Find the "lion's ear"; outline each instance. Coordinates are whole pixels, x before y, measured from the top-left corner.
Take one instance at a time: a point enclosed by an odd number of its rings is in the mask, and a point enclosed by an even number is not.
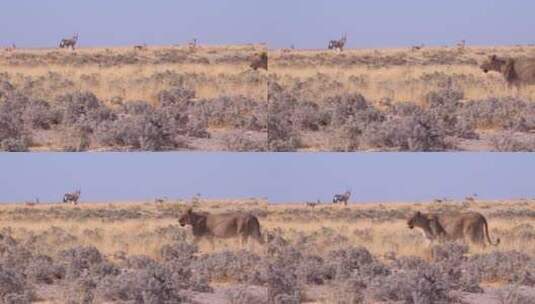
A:
[[[491,55],[490,58],[492,61],[496,60],[497,58],[497,56],[495,55]]]
[[[421,212],[419,211],[417,211],[416,215],[420,216],[421,214]]]
[[[192,213],[192,209],[190,206],[186,211],[187,214],[191,214]]]

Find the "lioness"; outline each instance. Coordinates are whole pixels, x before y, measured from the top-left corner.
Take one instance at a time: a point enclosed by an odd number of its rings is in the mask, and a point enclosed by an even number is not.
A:
[[[503,58],[493,55],[488,58],[488,60],[481,65],[481,69],[486,73],[490,71],[495,71],[500,73],[503,75],[509,86],[514,86],[518,87],[523,84],[535,84],[535,58]]]
[[[485,239],[493,246],[497,246],[501,239],[497,239],[495,243],[491,241],[488,230],[488,225],[487,221],[483,215],[477,212],[451,213],[444,214],[422,213],[418,211],[408,220],[407,224],[410,229],[417,228],[421,229],[426,239],[431,243],[436,240],[440,241],[453,240],[461,240],[468,241],[481,246],[486,246]]]
[[[254,70],[261,69],[268,70],[268,57],[267,52],[263,52],[259,54],[255,54],[255,56],[250,65],[250,69],[251,68]]]
[[[249,237],[251,237],[261,244],[265,243],[261,235],[260,225],[256,216],[249,214],[235,212],[224,214],[212,214],[205,212],[194,212],[189,207],[183,215],[178,219],[181,226],[191,225],[194,238],[194,242],[198,242],[202,238],[207,238],[214,249],[213,238],[240,238],[240,245],[242,246],[248,242]]]

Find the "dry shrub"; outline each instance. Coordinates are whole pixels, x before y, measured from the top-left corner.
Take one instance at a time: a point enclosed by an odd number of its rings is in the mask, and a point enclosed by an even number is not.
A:
[[[470,258],[468,263],[469,267],[467,271],[481,276],[482,280],[488,282],[500,282],[515,283],[530,286],[535,286],[535,279],[534,275],[535,271],[535,262],[529,255],[515,251],[494,251],[487,254],[482,254],[476,255]]]
[[[511,303],[520,304],[529,304],[535,302],[535,296],[528,293],[523,292],[523,291],[519,285],[514,284],[512,285],[508,285],[499,289],[497,292],[498,298],[500,304],[507,304]]]
[[[65,268],[64,266],[54,262],[52,258],[48,256],[42,255],[37,256],[33,257],[26,267],[25,273],[28,279],[32,282],[40,284],[53,284],[58,281],[65,277]]]
[[[332,274],[333,279],[340,281],[342,281],[349,278],[356,273],[365,281],[378,276],[383,276],[389,274],[389,270],[375,259],[365,247],[352,247],[350,248],[342,249],[331,251],[328,255],[326,264]]]
[[[158,95],[158,102],[154,106],[144,101],[118,101],[109,106],[90,92],[70,90],[61,95],[48,96],[49,100],[43,99],[34,99],[33,91],[23,86],[18,90],[14,88],[2,93],[0,101],[0,149],[8,151],[27,151],[32,144],[33,135],[38,139],[35,144],[40,144],[44,138],[47,142],[57,142],[64,151],[84,151],[97,148],[101,149],[159,151],[165,150],[188,149],[187,138],[211,138],[208,128],[228,128],[232,130],[262,132],[267,131],[267,102],[240,96],[231,97],[222,96],[211,99],[195,99],[195,91],[186,87],[184,79],[180,78],[169,82],[170,89],[161,91]],[[250,140],[241,140],[232,147],[259,150],[259,144]]]
[[[260,257],[246,251],[233,252],[229,251],[224,251],[202,256],[196,264],[196,270],[210,281],[232,281],[254,285],[261,285],[265,283],[267,279],[265,261]]]
[[[497,128],[503,130],[526,131],[535,128],[535,122],[533,118],[535,114],[535,106],[532,102],[508,98],[488,98],[490,99],[479,100],[467,102],[460,113],[464,119],[473,123],[479,128]]]
[[[245,152],[262,152],[266,150],[266,142],[267,138],[263,136],[258,139],[248,135],[246,132],[240,131],[236,131],[226,136],[226,148],[228,151]]]
[[[512,152],[527,151],[531,151],[535,150],[535,142],[526,142],[520,141],[514,138],[514,133],[507,130],[506,132],[493,135],[491,138],[491,143],[495,151],[500,152]]]
[[[9,138],[3,139],[0,143],[0,149],[1,151],[10,152],[27,152],[29,144],[28,139],[23,137],[24,138]]]
[[[269,266],[268,275],[268,303],[286,304],[301,303],[302,291],[299,285],[298,279],[296,274],[279,265],[274,264]]]
[[[372,281],[369,292],[373,299],[383,301],[401,301],[405,303],[450,303],[449,291],[450,289],[449,282],[440,269],[429,264],[428,266],[415,269],[410,271],[394,273],[388,276],[383,277],[379,277]]]
[[[4,265],[0,263],[0,299],[4,303],[30,303],[33,297],[34,292],[33,287],[26,279],[23,274],[14,270],[6,269]]]
[[[22,117],[24,104],[28,101],[23,98],[10,97],[7,101],[0,102],[0,148],[5,151],[26,151],[28,141],[26,134]]]
[[[238,285],[229,289],[225,292],[225,296],[230,304],[247,304],[251,303],[266,304],[268,303],[265,295],[259,293],[252,290],[246,286],[242,285]]]
[[[299,148],[302,143],[293,139],[299,139],[302,132],[319,131],[329,132],[332,136],[327,136],[330,149],[338,151],[351,151],[368,148],[387,150],[420,151],[440,151],[456,147],[454,138],[463,138],[470,139],[477,138],[474,128],[475,124],[463,119],[461,115],[463,94],[450,88],[430,93],[426,98],[426,105],[422,106],[412,103],[397,103],[381,109],[369,102],[361,94],[344,94],[332,96],[320,101],[314,102],[299,99],[299,94],[274,82],[270,82],[268,95],[270,116],[268,129],[269,141],[272,150],[282,151]],[[287,148],[287,143],[297,143]]]
[[[297,102],[294,97],[284,92],[281,86],[274,82],[270,81],[268,84],[268,109],[269,113],[268,122],[268,142],[270,151],[288,152],[297,150],[301,145],[301,140],[298,132],[298,128],[292,120],[292,109],[295,108]]]
[[[170,271],[158,265],[149,268],[139,270],[135,270],[128,272],[124,272],[116,276],[110,276],[106,277],[97,284],[96,294],[103,299],[107,301],[132,301],[135,303],[187,303],[187,297],[181,293],[181,289],[176,287],[176,279]]]

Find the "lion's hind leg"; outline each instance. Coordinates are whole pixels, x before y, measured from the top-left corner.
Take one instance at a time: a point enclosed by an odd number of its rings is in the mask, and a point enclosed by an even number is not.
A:
[[[470,243],[484,248],[486,246],[483,227],[482,227],[478,225],[471,224],[473,225],[468,226],[466,230],[465,231],[465,239],[467,239]]]

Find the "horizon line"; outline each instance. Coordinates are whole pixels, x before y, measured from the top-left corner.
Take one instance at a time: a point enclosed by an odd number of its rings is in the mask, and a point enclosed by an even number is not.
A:
[[[196,47],[217,47],[240,46],[264,46],[269,50],[273,50],[288,49],[289,47],[279,46],[281,47],[274,46],[266,42],[252,42],[248,43],[198,43]],[[499,44],[469,44],[465,45],[465,48],[481,48],[504,47],[526,47],[535,46],[535,42],[527,42],[523,43]],[[394,49],[411,47],[416,44],[397,44],[399,45],[377,46],[358,46],[352,47],[346,46],[343,50],[355,50],[378,49]],[[125,48],[144,44],[146,43],[134,43],[128,44],[92,45],[77,45],[76,50],[85,49],[116,48]],[[24,46],[20,47],[13,43],[17,46],[16,50],[41,50],[60,49],[57,45],[51,46]],[[188,47],[188,42],[183,43],[169,44],[146,44],[146,46],[155,48],[160,47]],[[449,44],[423,44],[424,49],[427,48],[455,48],[457,47],[455,43],[451,43]],[[322,50],[331,51],[326,48],[314,48],[304,47],[302,48],[296,47],[291,50],[300,51],[315,51]],[[0,48],[9,47],[9,44],[0,44]]]
[[[434,203],[435,200],[441,200],[441,204],[465,202],[468,197],[472,197],[475,202],[484,202],[488,203],[508,201],[526,201],[535,200],[535,197],[521,197],[499,198],[481,198],[478,196],[467,196],[463,198],[458,198],[438,197],[429,199],[413,200],[371,200],[363,201],[353,200],[348,202],[348,205],[392,204],[403,204]],[[211,204],[216,203],[226,203],[240,205],[254,202],[281,205],[296,205],[303,204],[307,202],[316,202],[313,200],[285,201],[273,201],[263,197],[207,198],[201,198],[198,204],[202,206],[203,203]],[[159,197],[148,199],[128,199],[106,200],[105,201],[99,200],[79,201],[78,205],[107,204],[157,204],[153,201]],[[166,198],[164,204],[192,204],[192,198]],[[23,201],[0,201],[0,205],[17,205],[35,201],[29,200]],[[41,201],[39,205],[70,205],[59,200],[57,201]],[[329,201],[320,201],[320,205],[336,205]]]

